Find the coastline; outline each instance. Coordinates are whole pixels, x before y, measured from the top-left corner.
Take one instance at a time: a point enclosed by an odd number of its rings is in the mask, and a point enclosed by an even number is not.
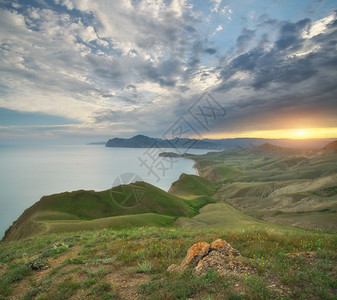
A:
[[[200,174],[198,168],[196,167],[197,163],[195,160],[191,159],[194,163],[193,168],[195,170],[196,174],[196,176],[200,176]]]

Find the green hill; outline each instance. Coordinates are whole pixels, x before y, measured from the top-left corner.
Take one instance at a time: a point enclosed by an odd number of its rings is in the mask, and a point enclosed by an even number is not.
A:
[[[135,184],[123,185],[104,191],[99,192],[82,190],[62,193],[41,197],[43,198],[25,211],[20,217],[6,232],[3,240],[6,241],[19,239],[25,237],[43,233],[104,228],[103,224],[109,227],[114,227],[118,228],[128,224],[132,226],[155,225],[173,223],[174,219],[180,216],[191,216],[195,214],[194,208],[181,199],[145,182],[136,182]],[[144,215],[140,217],[141,214],[148,214]],[[163,217],[162,221],[158,220]]]
[[[205,196],[210,196],[214,195],[216,191],[219,186],[215,183],[205,178],[193,175],[182,174],[178,180],[172,184],[169,193],[180,196],[188,196],[192,195]]]
[[[219,200],[214,196],[219,187],[219,185],[205,178],[199,176],[193,175],[182,174],[178,180],[172,184],[169,193],[178,196],[183,199],[189,206],[193,208],[196,214],[199,214],[199,209],[208,204],[217,202]]]

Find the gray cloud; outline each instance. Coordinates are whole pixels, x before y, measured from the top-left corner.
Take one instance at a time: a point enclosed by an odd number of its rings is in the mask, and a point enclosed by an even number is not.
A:
[[[230,49],[222,50],[220,38],[216,43],[211,35],[200,30],[198,25],[208,23],[189,7],[187,2],[181,1],[146,2],[141,0],[120,2],[100,0],[96,2],[73,0],[66,2],[62,1],[49,2],[48,6],[36,6],[24,2],[20,9],[7,5],[0,13],[1,84],[2,90],[0,106],[14,110],[52,114],[66,118],[73,118],[94,132],[95,126],[107,132],[140,132],[160,135],[178,118],[187,114],[188,109],[206,89],[230,112],[226,118],[215,124],[214,130],[220,130],[224,125],[229,130],[234,130],[237,124],[243,127],[272,127],[272,120],[281,120],[281,115],[294,115],[314,111],[321,116],[326,115],[326,124],[331,124],[332,115],[336,113],[337,43],[336,15],[324,29],[318,28],[313,19],[305,18],[296,22],[273,20],[267,14],[259,15],[251,26],[238,30],[239,35]],[[265,120],[271,121],[268,126]]]
[[[236,44],[238,51],[238,52],[242,52],[242,51],[246,50],[247,47],[249,43],[255,36],[255,30],[251,30],[246,28],[244,28],[241,33],[241,34],[237,39]]]
[[[335,116],[337,112],[337,104],[336,100],[337,92],[336,80],[337,76],[337,59],[336,50],[337,32],[332,25],[336,22],[336,13],[332,22],[327,25],[327,30],[322,31],[311,37],[304,36],[315,26],[308,18],[295,23],[290,22],[279,24],[277,39],[272,44],[265,35],[261,38],[267,40],[267,43],[258,42],[255,47],[240,55],[239,48],[236,56],[221,69],[221,83],[212,90],[215,96],[227,107],[228,115],[215,130],[236,130],[238,122],[242,130],[249,130],[254,123],[254,128],[269,129],[287,126],[284,118],[289,118],[288,126],[292,126],[296,118],[308,126],[315,124],[319,126],[335,126]],[[244,41],[246,37],[243,34],[238,38],[238,42]],[[251,33],[248,39],[255,34]],[[276,26],[274,21],[271,26]],[[266,50],[266,44],[270,45]]]

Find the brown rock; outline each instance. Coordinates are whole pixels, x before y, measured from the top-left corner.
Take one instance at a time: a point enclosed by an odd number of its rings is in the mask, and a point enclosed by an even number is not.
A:
[[[194,267],[193,272],[198,275],[202,275],[206,274],[207,270],[212,269],[216,271],[221,275],[231,273],[240,274],[244,272],[248,273],[253,272],[252,268],[248,265],[239,261],[232,261],[233,257],[240,256],[240,253],[224,240],[218,239],[209,244],[204,242],[200,242],[192,246],[188,251],[186,256],[180,265],[171,265],[168,269],[168,271],[181,271],[185,270],[189,266]]]
[[[243,273],[248,274],[253,274],[256,270],[248,264],[241,261],[231,260],[232,257],[227,256],[221,252],[215,251],[211,251],[207,256],[203,258],[193,270],[196,275],[205,275],[209,269],[213,269],[221,276],[228,274],[232,274],[239,275]]]
[[[173,271],[177,272],[181,271],[181,266],[180,266],[176,264],[173,264],[169,266],[167,270],[168,272],[172,272]]]
[[[185,270],[188,266],[193,266],[197,265],[199,261],[209,253],[210,246],[208,243],[204,242],[200,242],[195,244],[191,247],[189,249],[186,256],[182,262],[180,266],[174,264],[168,267],[167,271],[171,272],[172,271],[181,271]]]
[[[236,274],[240,274],[244,273],[246,274],[250,274],[254,272],[254,269],[248,264],[241,261],[237,261],[233,260],[226,265],[226,269],[228,273],[229,272]]]
[[[239,256],[241,255],[238,250],[234,249],[231,245],[224,240],[220,239],[217,239],[211,243],[210,247],[210,251],[216,251],[220,252],[226,256],[230,257],[234,257]]]
[[[182,268],[186,268],[188,266],[193,266],[197,265],[200,260],[209,253],[210,246],[208,243],[204,242],[200,242],[195,244],[191,247],[189,249],[186,256],[182,262],[181,266]]]
[[[225,266],[227,257],[223,254],[221,252],[215,251],[211,251],[207,256],[203,258],[193,270],[195,274],[200,275],[205,275],[208,269],[213,269],[218,272]]]

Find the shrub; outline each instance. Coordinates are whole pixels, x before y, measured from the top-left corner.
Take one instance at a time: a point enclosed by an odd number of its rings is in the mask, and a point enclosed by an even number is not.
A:
[[[145,261],[141,263],[138,263],[137,272],[139,273],[143,273],[150,274],[153,269],[153,265],[152,263],[148,261]]]

